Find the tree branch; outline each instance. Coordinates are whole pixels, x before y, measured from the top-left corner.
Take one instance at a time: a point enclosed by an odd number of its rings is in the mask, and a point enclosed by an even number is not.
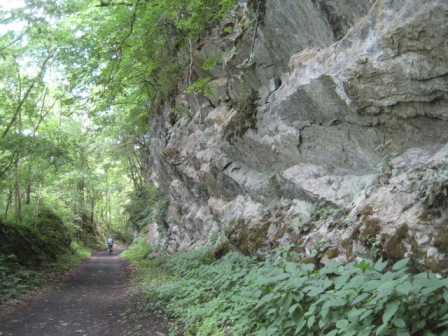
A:
[[[17,119],[26,100],[30,94],[36,83],[36,79],[31,84],[26,91],[24,95],[20,100],[18,105],[11,120],[4,131],[2,135],[3,139],[9,132],[12,126]],[[35,79],[40,78],[42,76],[45,69],[46,65],[53,56],[51,52],[44,61],[41,68],[39,73],[36,77]]]
[[[0,173],[0,178],[2,178],[9,170],[15,161],[16,156],[17,152],[18,151],[14,151],[14,152],[9,163],[9,164],[6,165],[6,167],[4,167]]]
[[[5,46],[0,48],[0,52],[6,49],[20,40],[28,33],[29,29],[26,29],[24,32],[15,39]]]
[[[111,3],[111,1],[107,2],[102,0],[100,0],[100,4],[95,6],[96,7],[106,7],[114,5],[120,5],[131,6],[134,4],[122,2],[116,3]]]
[[[122,45],[123,47],[125,41],[130,37],[133,32],[134,28],[134,25],[136,20],[138,7],[140,0],[136,0],[135,6],[132,17],[131,25],[130,29],[128,33],[119,44],[118,49],[119,54],[122,54]],[[116,66],[114,65],[112,69],[108,79],[104,86],[106,86],[112,81],[112,77],[117,73],[121,62],[121,57],[117,60],[118,64]],[[114,70],[117,69],[116,71]]]

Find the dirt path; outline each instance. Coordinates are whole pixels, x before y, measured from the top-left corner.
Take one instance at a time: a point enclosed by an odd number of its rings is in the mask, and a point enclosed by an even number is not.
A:
[[[128,301],[131,290],[130,277],[131,271],[127,261],[117,256],[117,250],[113,255],[103,252],[98,253],[92,257],[69,277],[59,285],[49,289],[19,304],[7,313],[0,314],[0,336],[25,336],[29,335],[48,336],[66,336],[70,335],[87,336],[105,335],[110,336],[157,336],[168,335],[166,320],[155,317],[138,321],[132,321],[129,316]]]

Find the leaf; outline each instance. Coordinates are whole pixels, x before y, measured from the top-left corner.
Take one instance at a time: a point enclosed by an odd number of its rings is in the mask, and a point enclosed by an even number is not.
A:
[[[292,320],[296,323],[301,319],[303,315],[302,312],[302,308],[300,304],[298,303],[296,304],[295,304],[290,307],[289,306],[288,312],[291,320]],[[283,314],[285,313],[280,313]]]
[[[315,321],[315,316],[314,315],[310,316],[310,317],[307,322],[307,326],[310,330],[313,325]]]
[[[424,287],[421,291],[422,294],[426,296],[427,295],[437,290],[442,287],[444,287],[444,284],[440,281],[435,280],[431,279],[427,279],[429,280],[424,280],[422,284]]]
[[[347,328],[348,324],[349,326],[349,321],[345,319],[341,319],[343,320],[338,320],[336,324],[336,327],[339,329],[343,329]]]
[[[409,262],[409,258],[404,258],[406,259],[403,259],[395,263],[392,267],[393,270],[396,271],[403,269],[408,263]]]
[[[329,312],[329,308],[330,306],[331,305],[327,304],[328,300],[322,307],[320,313],[320,314],[323,320],[324,319],[327,317],[327,316]]]
[[[366,279],[364,275],[360,274],[352,278],[349,283],[349,288],[359,289],[366,281]]]
[[[445,314],[444,316],[439,319],[443,320],[447,320],[448,322],[448,314]]]
[[[334,288],[337,290],[343,287],[347,282],[349,278],[348,276],[338,276],[334,281]]]
[[[408,280],[397,286],[396,291],[399,293],[407,296],[411,290],[412,289],[412,285]]]
[[[437,325],[438,328],[448,326],[448,320],[444,322]]]
[[[355,319],[351,319],[363,314],[366,310],[365,308],[359,308],[361,309],[353,308],[347,313],[347,315],[352,322]]]
[[[267,303],[271,302],[274,297],[275,296],[271,293],[269,293],[261,298],[258,302],[258,303],[255,308],[256,309],[266,304]]]
[[[392,319],[392,323],[398,328],[405,328],[406,326],[406,322],[401,318],[397,318],[399,317]]]
[[[379,260],[375,263],[374,268],[376,271],[381,272],[385,269],[388,263],[389,262],[385,261],[383,262],[381,259]]]
[[[400,304],[400,302],[398,301],[392,301],[386,305],[386,308],[383,315],[383,323],[385,324],[389,323],[388,322],[395,313],[397,310]]]
[[[380,286],[381,282],[380,280],[371,280],[367,282],[364,287],[364,291],[369,292],[371,292],[376,289]]]
[[[307,293],[309,297],[314,297],[324,292],[324,289],[320,287],[311,287],[311,290]]]
[[[355,263],[355,267],[363,270],[373,270],[372,264],[371,266],[366,260],[362,260],[360,263],[356,264]]]
[[[359,320],[361,321],[365,319],[367,317],[373,313],[373,311],[369,309],[367,309],[361,316]]]
[[[319,329],[320,329],[322,330],[327,323],[328,322],[324,319],[319,319],[318,326],[319,324]]]
[[[393,281],[386,281],[377,288],[375,292],[378,299],[384,298],[385,297],[389,297],[393,290],[395,286],[395,282]]]
[[[296,335],[302,330],[306,323],[306,320],[302,317],[300,322],[298,322],[295,332]]]
[[[295,304],[291,306],[288,310],[289,314],[292,315],[294,314],[297,308],[299,308],[300,311],[301,309],[301,308],[300,304]]]
[[[330,297],[329,300],[330,300],[328,305],[330,306],[328,307],[338,307],[345,306],[347,302],[346,301],[344,297]]]
[[[377,335],[381,335],[387,328],[387,324],[383,324],[377,328],[375,334]]]
[[[359,295],[352,301],[352,305],[356,305],[357,304],[365,299],[371,295],[368,293],[363,293]]]

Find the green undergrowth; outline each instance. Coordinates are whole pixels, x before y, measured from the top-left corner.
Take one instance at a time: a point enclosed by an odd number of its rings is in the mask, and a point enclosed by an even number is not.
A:
[[[57,260],[59,256],[68,252],[71,241],[71,237],[68,229],[65,225],[62,219],[53,212],[49,210],[41,210],[40,214],[34,219],[20,224],[12,223],[4,223],[0,220],[0,255],[7,255],[14,254],[22,265],[32,268]]]
[[[129,259],[133,261],[132,262],[138,266],[144,267],[147,263],[147,261],[145,260],[152,251],[151,249],[146,243],[145,239],[142,237],[137,237],[139,238],[135,239],[129,249],[126,250],[121,253],[121,256]]]
[[[53,262],[48,264],[47,267],[48,268],[56,270],[57,272],[61,270],[67,270],[78,264],[82,261],[90,257],[91,253],[89,249],[81,243],[75,240],[73,240],[70,245],[70,251],[62,255],[56,260]]]
[[[158,313],[174,316],[180,323],[172,330],[172,335],[178,334],[203,336],[208,335],[328,335],[448,335],[448,279],[432,273],[410,274],[407,269],[408,258],[401,260],[389,267],[387,261],[351,263],[344,265],[329,261],[319,270],[314,265],[295,262],[299,256],[286,248],[278,249],[264,262],[235,253],[229,253],[219,260],[213,260],[210,250],[204,249],[174,256],[139,259],[140,254],[131,249],[126,255],[137,267],[140,308],[150,314]],[[142,247],[142,241],[137,246]]]
[[[0,221],[0,303],[16,298],[26,291],[38,287],[72,267],[90,255],[89,250],[71,236],[70,229],[56,213],[48,209],[42,209],[37,216],[28,218],[21,223],[13,223]]]
[[[0,305],[5,302],[18,297],[25,292],[36,288],[46,283],[53,278],[67,270],[78,264],[83,260],[90,256],[90,251],[82,245],[76,241],[72,241],[69,249],[65,253],[60,255],[54,260],[50,262],[43,263],[38,266],[25,265],[15,254],[0,254]]]

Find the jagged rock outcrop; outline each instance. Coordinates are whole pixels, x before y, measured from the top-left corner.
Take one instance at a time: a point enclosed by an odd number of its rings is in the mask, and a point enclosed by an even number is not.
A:
[[[151,154],[147,169],[171,201],[162,223],[155,223],[153,229],[160,232],[152,242],[173,252],[225,240],[234,248],[249,254],[262,254],[279,244],[291,243],[301,247],[307,258],[318,263],[335,257],[342,261],[358,257],[376,258],[381,256],[394,260],[408,256],[417,261],[415,266],[440,271],[448,270],[448,84],[448,3],[443,0],[353,0],[338,2],[327,0],[243,1],[238,11],[199,44],[192,57],[192,66],[184,82],[179,84],[181,92],[196,78],[211,77],[211,81],[201,94],[180,94],[172,104],[153,117]],[[220,60],[212,69],[201,67],[210,56]]]

